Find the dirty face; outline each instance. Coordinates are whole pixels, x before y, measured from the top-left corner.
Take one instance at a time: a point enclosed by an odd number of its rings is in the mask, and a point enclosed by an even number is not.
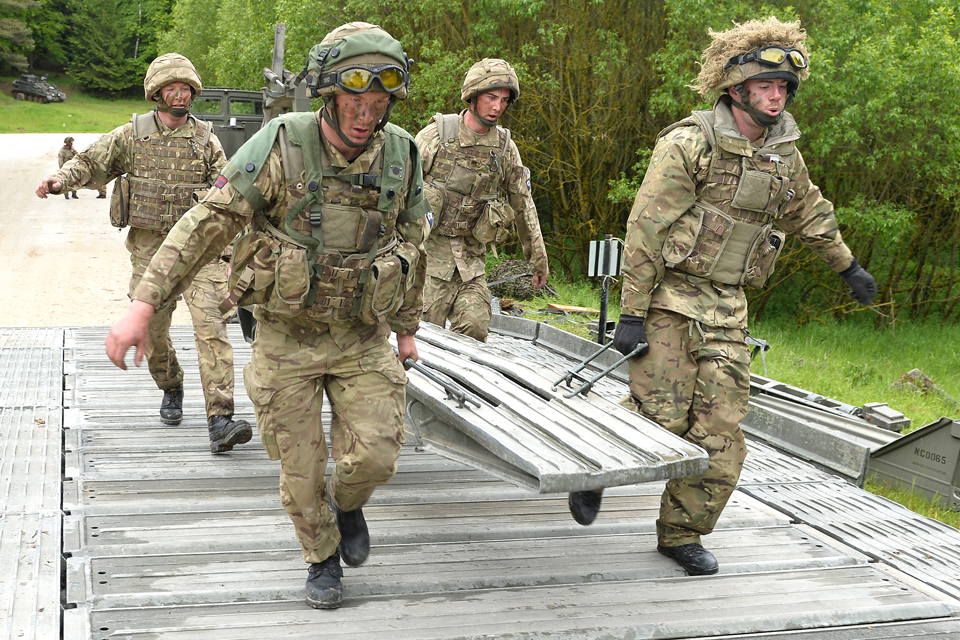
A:
[[[730,93],[743,104],[750,106],[754,109],[771,117],[776,117],[784,110],[788,96],[788,82],[783,79],[748,79],[743,84],[745,96],[740,96],[735,89]]]
[[[339,94],[334,97],[337,110],[337,118],[341,131],[353,144],[364,145],[374,133],[376,127],[382,119],[389,105],[390,96],[385,92],[369,91],[361,94]]]

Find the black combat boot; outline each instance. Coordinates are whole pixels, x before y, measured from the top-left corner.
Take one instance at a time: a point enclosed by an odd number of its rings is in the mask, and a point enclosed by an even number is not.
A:
[[[329,482],[327,486],[329,503],[335,517],[341,538],[338,549],[345,563],[350,566],[359,566],[368,558],[370,545],[369,534],[361,508],[346,512],[340,511],[336,505]]]
[[[72,195],[73,199],[78,199],[78,196],[76,192],[72,192]]]
[[[241,420],[234,421],[230,415],[217,415],[208,418],[208,427],[211,453],[219,453],[229,451],[236,445],[249,442],[252,437],[252,429],[248,422]]]
[[[107,196],[104,194],[98,194],[97,199],[105,199]]]
[[[163,424],[174,425],[180,424],[182,420],[182,407],[184,391],[182,385],[174,389],[164,390],[163,398],[160,409],[160,417]]]
[[[321,609],[332,609],[339,608],[341,604],[342,594],[341,580],[343,573],[338,553],[334,551],[334,554],[322,562],[311,564],[308,570],[308,577],[305,588],[305,600],[311,607]]]
[[[713,554],[704,548],[697,542],[674,547],[664,547],[658,543],[657,550],[662,554],[676,560],[689,575],[712,575],[718,572],[718,563]]]
[[[602,498],[602,491],[580,491],[576,492],[571,492],[568,497],[568,506],[571,513],[576,522],[582,525],[590,525],[595,519],[599,512]]]
[[[69,193],[65,193],[64,195],[65,199],[69,200],[70,198]]]

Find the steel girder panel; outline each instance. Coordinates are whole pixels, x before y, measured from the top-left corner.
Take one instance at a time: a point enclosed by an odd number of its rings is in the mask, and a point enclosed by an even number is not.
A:
[[[476,399],[477,406],[467,403],[460,407],[441,386],[416,370],[409,371],[407,418],[420,439],[453,458],[471,464],[518,485],[542,493],[581,491],[700,474],[707,468],[707,455],[703,450],[665,430],[644,417],[593,394],[564,398],[564,389],[553,390],[553,383],[566,372],[537,364],[496,347],[474,341],[428,324],[418,332],[418,350],[423,364],[464,389]]]

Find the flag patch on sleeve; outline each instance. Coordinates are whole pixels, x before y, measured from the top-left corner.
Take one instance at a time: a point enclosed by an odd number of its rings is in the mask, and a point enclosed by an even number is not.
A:
[[[217,189],[221,189],[227,184],[228,180],[225,176],[221,175],[216,181],[213,186],[213,187]]]

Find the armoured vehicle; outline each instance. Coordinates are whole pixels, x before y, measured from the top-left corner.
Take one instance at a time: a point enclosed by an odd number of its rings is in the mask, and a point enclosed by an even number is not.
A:
[[[230,157],[249,139],[259,130],[264,119],[263,110],[264,97],[261,91],[255,91],[216,87],[204,87],[202,93],[194,101],[191,111],[199,119],[207,121],[214,125],[214,132],[222,143],[226,157]]]
[[[17,100],[26,100],[43,103],[56,102],[62,102],[66,100],[66,95],[62,92],[54,85],[47,82],[47,74],[41,77],[31,74],[22,74],[19,79],[13,81],[13,97]]]

